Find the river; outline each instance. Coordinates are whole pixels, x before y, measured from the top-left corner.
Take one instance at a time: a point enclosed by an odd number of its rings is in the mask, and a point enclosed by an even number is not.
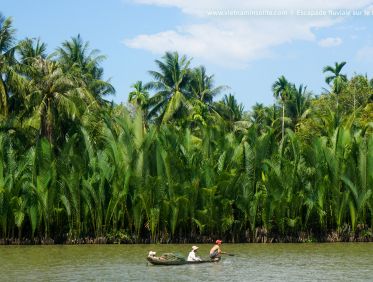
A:
[[[192,245],[112,245],[40,246],[0,246],[0,281],[373,281],[373,243],[349,243],[317,244],[223,244],[221,249],[235,256],[224,256],[221,262],[210,264],[174,266],[157,266],[149,265],[145,259],[149,250],[155,251],[159,254],[166,252],[177,252],[187,256],[188,252]],[[206,257],[211,245],[199,244],[199,252],[200,257]]]

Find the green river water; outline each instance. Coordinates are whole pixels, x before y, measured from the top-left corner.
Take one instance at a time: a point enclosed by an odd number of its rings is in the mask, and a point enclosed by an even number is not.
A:
[[[209,264],[172,266],[157,266],[149,265],[145,259],[149,250],[153,250],[160,254],[164,252],[177,252],[187,256],[188,252],[192,245],[88,245],[66,246],[0,246],[0,281],[373,281],[373,243],[354,243],[314,244],[223,244],[221,249],[236,256],[224,256],[221,262]],[[206,258],[211,245],[199,244],[199,255]]]

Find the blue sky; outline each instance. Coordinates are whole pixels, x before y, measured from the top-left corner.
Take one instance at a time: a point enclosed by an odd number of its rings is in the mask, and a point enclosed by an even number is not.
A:
[[[155,69],[154,60],[160,58],[166,50],[176,50],[193,58],[192,66],[205,65],[209,73],[215,75],[216,85],[230,85],[230,91],[248,109],[257,102],[269,105],[274,101],[271,91],[271,85],[280,75],[284,75],[295,84],[303,83],[315,94],[320,94],[322,88],[326,86],[322,69],[326,65],[331,65],[335,62],[347,61],[344,71],[349,77],[355,73],[372,76],[373,50],[373,1],[359,0],[329,0],[326,5],[323,0],[306,1],[304,0],[252,1],[194,0],[67,0],[61,1],[32,0],[3,1],[0,11],[4,16],[12,16],[17,33],[17,38],[38,37],[47,44],[51,52],[64,41],[79,34],[90,43],[91,48],[99,49],[107,58],[103,64],[106,78],[110,78],[117,91],[116,96],[112,98],[116,103],[125,102],[131,85],[138,80],[149,81],[148,70]],[[247,14],[255,12],[274,12],[286,10],[287,16],[256,16]],[[330,11],[345,13],[356,11],[370,13],[365,16],[330,16]],[[296,15],[321,11],[328,14],[323,16]],[[213,13],[217,11],[227,13],[221,17]],[[237,15],[237,11],[246,15]]]

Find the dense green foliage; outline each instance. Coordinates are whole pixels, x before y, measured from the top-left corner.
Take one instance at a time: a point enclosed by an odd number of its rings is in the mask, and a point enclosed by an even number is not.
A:
[[[150,72],[153,79],[150,83],[136,82],[129,96],[129,105],[114,105],[105,100],[105,95],[114,93],[113,87],[103,79],[102,57],[78,36],[63,43],[52,55],[46,54],[46,45],[38,40],[28,39],[17,42],[10,18],[0,18],[0,238],[51,238],[62,241],[85,237],[124,237],[131,241],[139,241],[143,238],[162,242],[184,238],[195,240],[204,236],[216,236],[235,241],[258,237],[258,230],[274,236],[295,236],[300,233],[327,234],[332,231],[342,235],[343,230],[366,230],[366,236],[371,236],[373,220],[373,87],[366,76],[356,75],[349,79],[340,73],[345,63],[325,68],[329,92],[314,97],[303,85],[297,87],[282,76],[272,85],[276,102],[273,106],[256,105],[247,113],[231,93],[216,101],[216,96],[227,91],[228,87],[215,85],[213,76],[209,75],[204,67],[193,68],[189,59],[176,53],[167,53],[156,62],[155,71]]]

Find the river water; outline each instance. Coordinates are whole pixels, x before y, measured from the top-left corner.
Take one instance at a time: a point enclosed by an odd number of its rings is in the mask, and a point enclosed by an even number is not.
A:
[[[150,250],[155,251],[159,254],[166,252],[177,252],[187,256],[188,252],[192,245],[88,245],[66,246],[0,246],[0,281],[215,281],[373,281],[373,243],[353,243],[313,244],[223,244],[221,249],[235,256],[224,256],[221,262],[209,264],[172,266],[157,266],[149,265],[145,258]],[[199,255],[206,258],[211,245],[199,244]]]

